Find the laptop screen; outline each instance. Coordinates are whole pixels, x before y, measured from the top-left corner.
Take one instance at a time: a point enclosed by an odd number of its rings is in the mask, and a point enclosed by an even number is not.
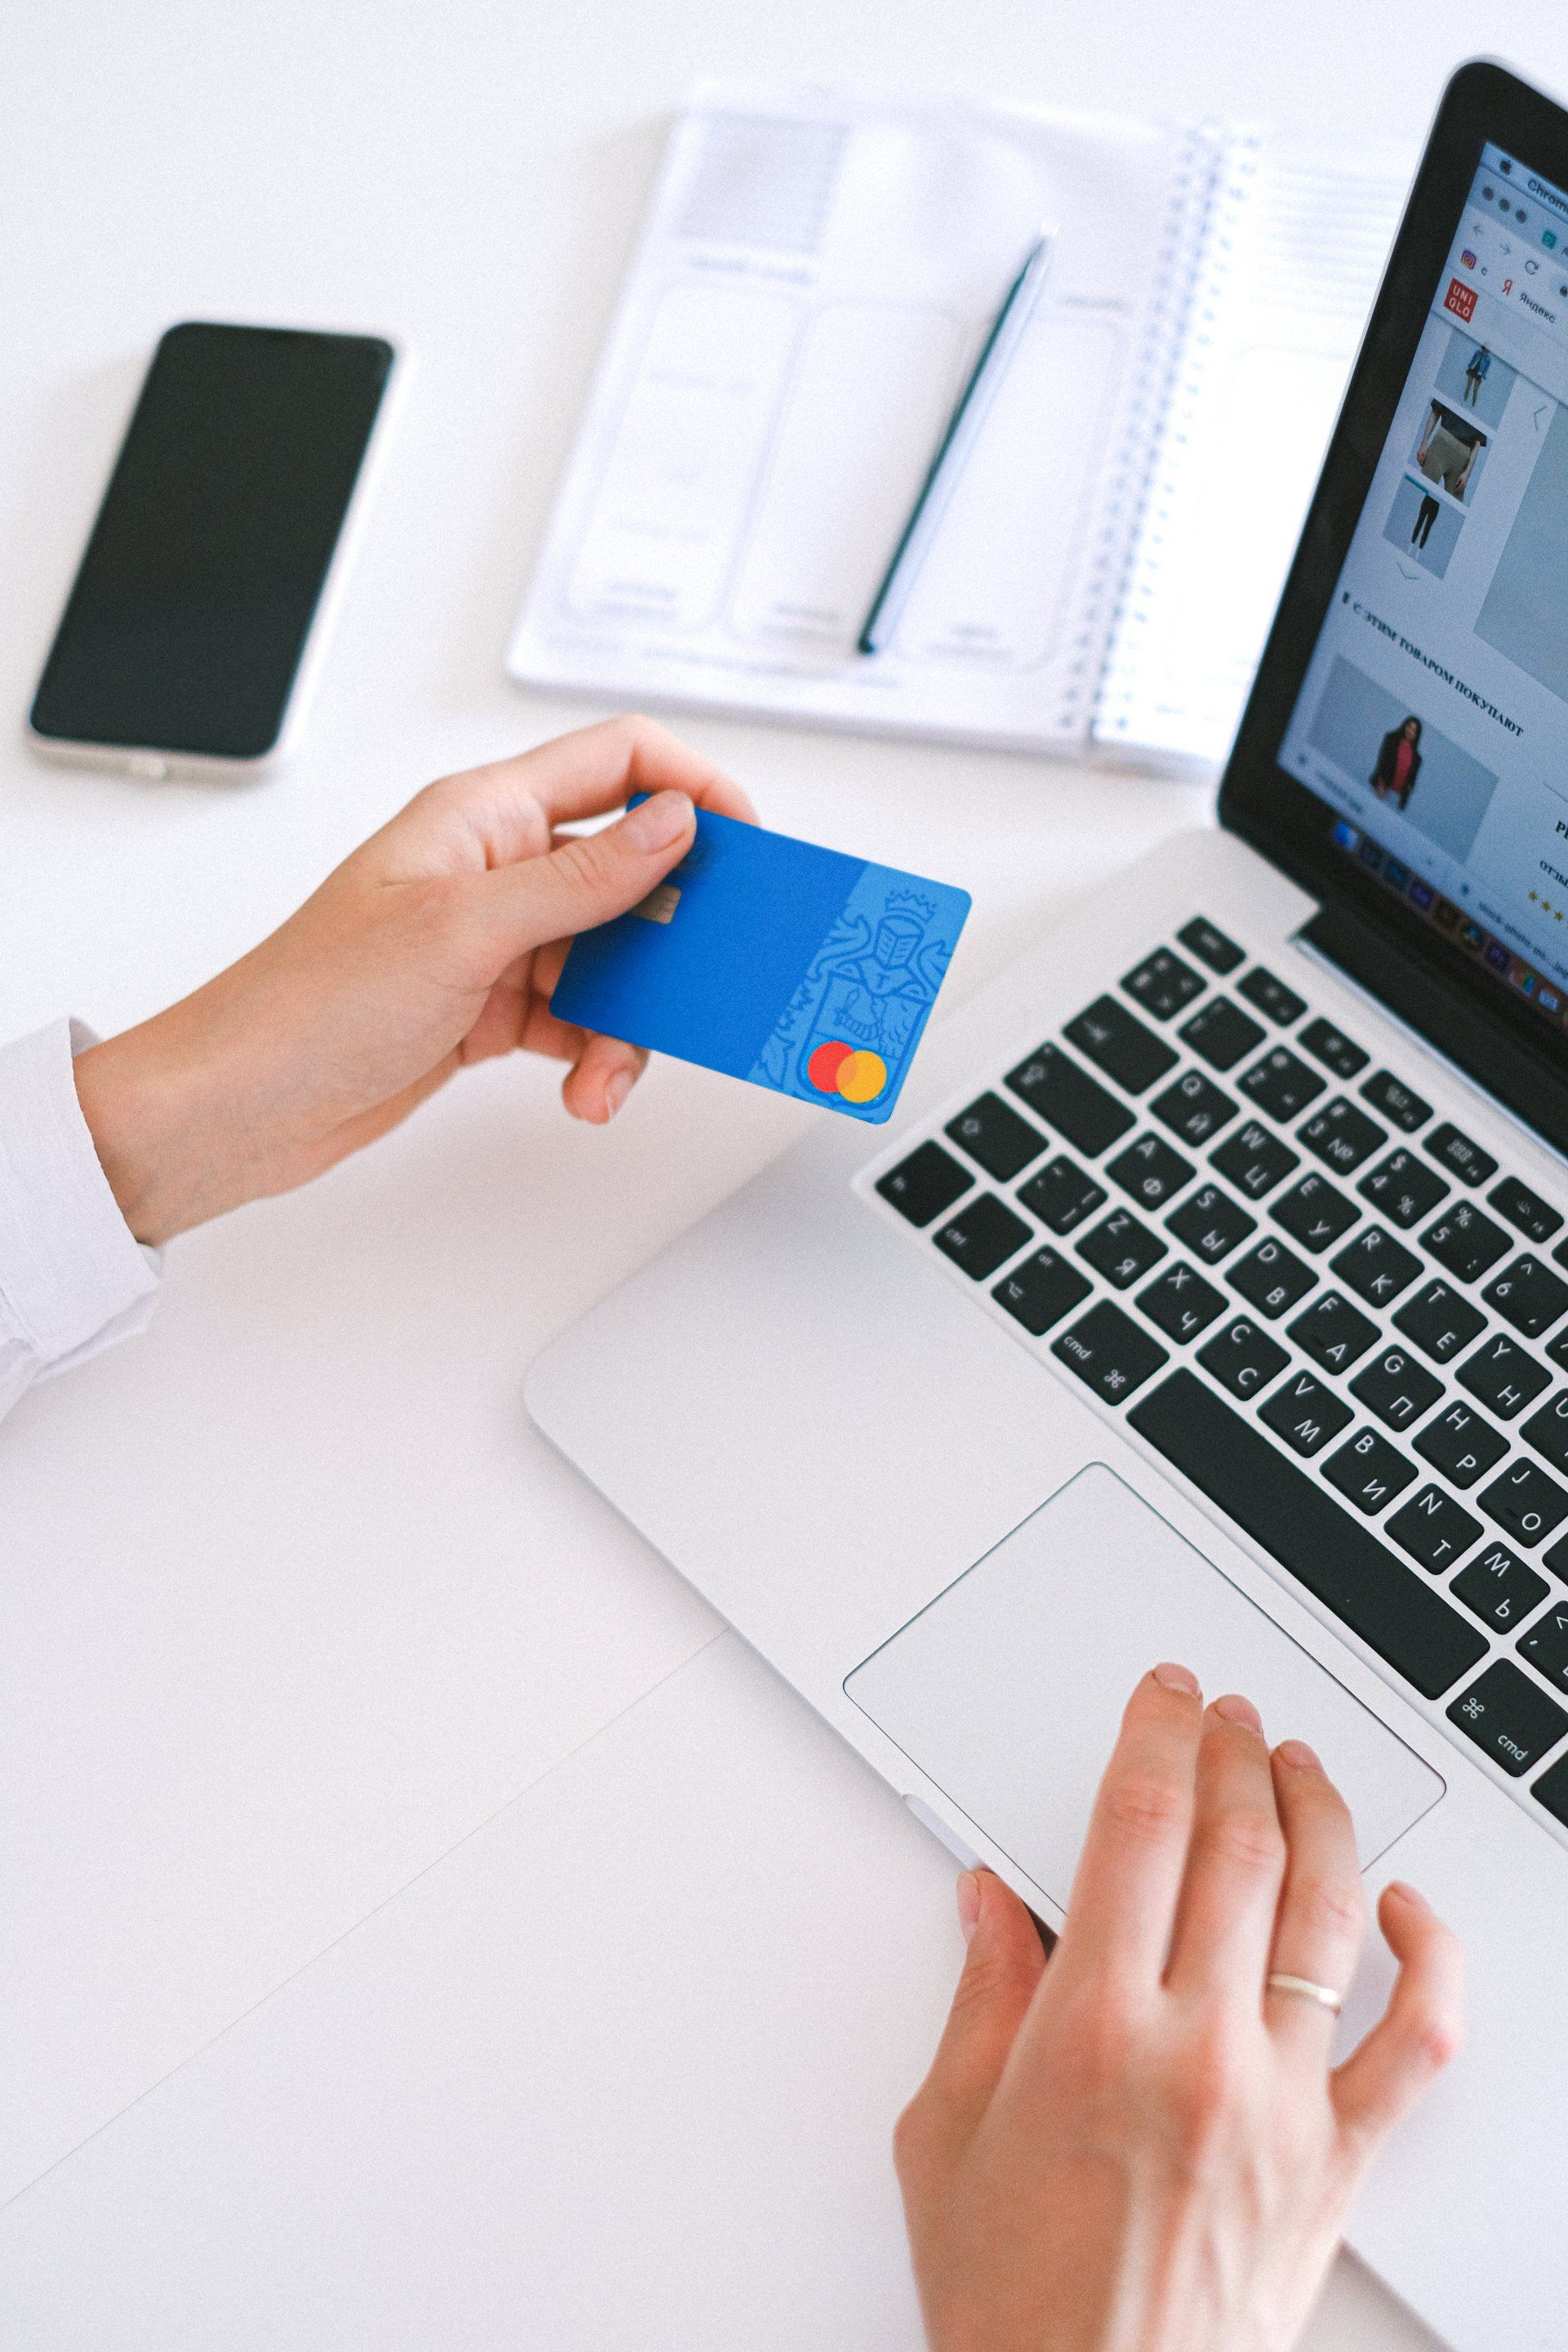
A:
[[[1334,851],[1449,940],[1543,1022],[1568,1032],[1568,194],[1532,170],[1528,158],[1485,145],[1393,420],[1278,751],[1279,763],[1324,804],[1324,827]]]

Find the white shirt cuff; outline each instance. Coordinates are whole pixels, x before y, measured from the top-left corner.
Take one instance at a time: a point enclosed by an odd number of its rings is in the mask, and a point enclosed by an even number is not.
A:
[[[73,1055],[98,1041],[86,1024],[63,1020],[0,1049],[0,1354],[26,1355],[32,1377],[60,1369],[146,1323],[159,1287],[160,1254],[137,1243],[125,1223],[98,1158],[74,1085]]]

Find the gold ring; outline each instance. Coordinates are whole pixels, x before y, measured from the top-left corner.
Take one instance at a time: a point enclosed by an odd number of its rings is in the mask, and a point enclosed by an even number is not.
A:
[[[1331,1989],[1293,1974],[1275,1972],[1266,1977],[1266,1989],[1307,1999],[1338,2016],[1342,2008],[1342,1997]]]

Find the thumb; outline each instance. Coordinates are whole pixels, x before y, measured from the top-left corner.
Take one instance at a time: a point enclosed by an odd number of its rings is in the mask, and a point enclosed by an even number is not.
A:
[[[529,950],[611,920],[640,903],[686,852],[695,834],[695,810],[689,796],[677,790],[664,790],[628,811],[614,824],[593,834],[570,837],[547,855],[495,868],[485,879],[484,902],[499,968]]]
[[[928,2077],[911,2109],[910,2123],[915,2136],[948,2145],[965,2142],[978,2125],[995,2089],[1047,1962],[1029,1909],[994,1872],[980,1870],[964,1874],[958,1883],[959,1910],[968,1940],[965,1960],[946,2025]]]

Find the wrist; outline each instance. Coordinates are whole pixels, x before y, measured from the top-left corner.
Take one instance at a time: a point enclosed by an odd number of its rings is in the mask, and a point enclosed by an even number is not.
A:
[[[194,1055],[181,1040],[177,1008],[78,1055],[73,1065],[78,1099],[100,1162],[127,1225],[137,1241],[157,1247],[229,1205],[220,1171],[226,1137],[223,1116]]]

